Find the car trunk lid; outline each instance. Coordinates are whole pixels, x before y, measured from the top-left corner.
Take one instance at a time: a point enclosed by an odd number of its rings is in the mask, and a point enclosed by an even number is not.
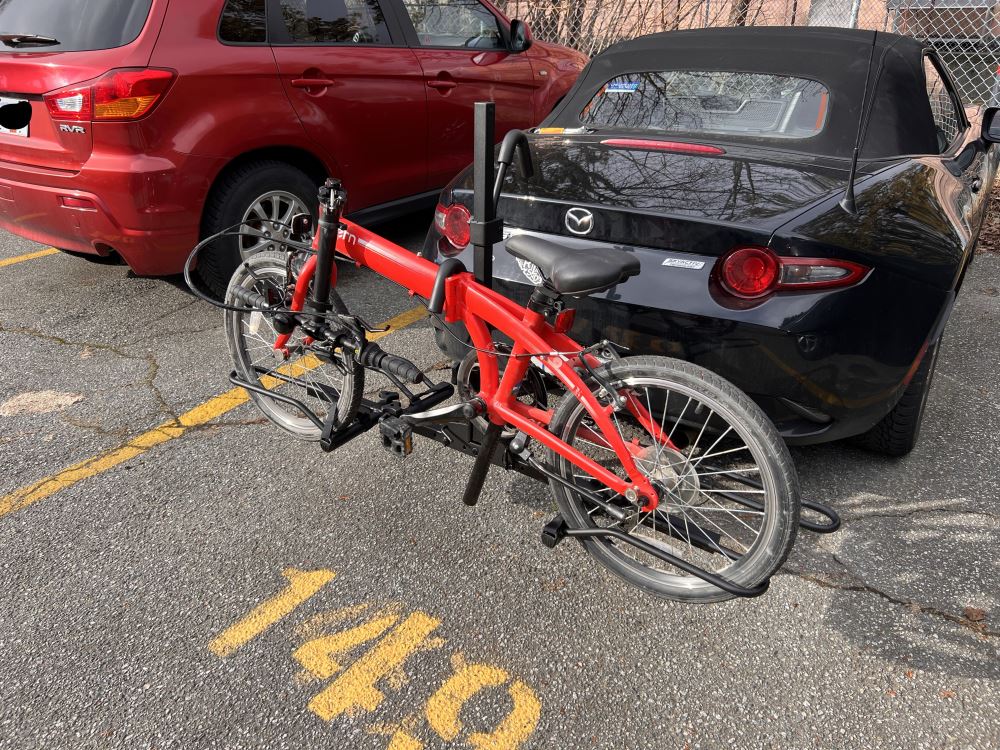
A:
[[[604,242],[718,256],[741,244],[767,244],[775,230],[810,206],[845,188],[847,165],[835,160],[801,157],[755,148],[722,146],[723,153],[698,153],[604,145],[609,136],[534,136],[531,141],[538,168],[536,178],[526,182],[514,168],[502,198],[500,212],[509,227]],[[464,196],[456,196],[466,202],[469,186],[462,185]]]

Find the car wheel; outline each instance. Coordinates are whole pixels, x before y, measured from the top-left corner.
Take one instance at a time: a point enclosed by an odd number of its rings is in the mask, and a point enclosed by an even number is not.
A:
[[[289,236],[291,217],[300,213],[316,214],[317,184],[302,171],[283,162],[267,160],[249,163],[231,172],[213,190],[206,204],[202,224],[203,238],[244,223],[266,232],[270,237],[224,237],[206,246],[198,257],[197,273],[212,293],[220,298],[224,296],[232,275],[240,263],[260,251],[279,249],[281,240]]]
[[[940,340],[928,348],[912,380],[897,404],[882,420],[867,432],[855,438],[854,442],[865,449],[888,456],[899,457],[907,455],[915,446],[918,440],[940,345]]]

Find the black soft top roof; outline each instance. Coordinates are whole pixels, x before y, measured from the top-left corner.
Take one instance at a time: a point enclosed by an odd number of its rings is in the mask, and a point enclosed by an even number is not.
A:
[[[566,127],[580,126],[579,115],[606,82],[617,76],[645,71],[692,70],[772,73],[816,80],[825,85],[830,92],[829,119],[822,132],[812,138],[789,140],[739,138],[817,154],[851,158],[855,144],[870,65],[869,116],[861,158],[882,158],[902,155],[936,153],[939,147],[928,97],[923,66],[924,45],[913,38],[875,31],[818,27],[743,27],[663,32],[616,44],[594,58],[580,76],[578,83],[545,124]]]

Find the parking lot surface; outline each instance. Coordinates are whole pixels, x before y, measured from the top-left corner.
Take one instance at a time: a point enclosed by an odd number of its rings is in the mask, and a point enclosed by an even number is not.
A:
[[[846,519],[841,532],[822,538],[803,533],[786,567],[763,598],[700,607],[660,601],[624,586],[568,541],[551,551],[539,544],[539,529],[554,511],[545,487],[494,468],[478,508],[459,501],[472,460],[424,440],[404,462],[383,452],[372,433],[331,454],[287,439],[231,390],[221,311],[195,300],[177,279],[138,279],[119,265],[95,264],[4,235],[0,244],[0,748],[420,748],[947,747],[984,748],[1000,746],[1000,384],[1000,256],[977,257],[947,329],[921,442],[909,458],[893,462],[840,444],[793,450],[806,496],[833,504]],[[346,269],[340,287],[351,309],[370,320],[397,323],[381,345],[430,368],[443,366],[426,324],[405,294],[365,272]],[[388,231],[398,242],[419,246],[428,217],[417,217]]]

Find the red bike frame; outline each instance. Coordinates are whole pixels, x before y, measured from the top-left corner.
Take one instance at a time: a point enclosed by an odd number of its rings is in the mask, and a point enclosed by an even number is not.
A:
[[[575,368],[584,355],[592,368],[602,364],[589,354],[581,354],[583,347],[548,322],[543,315],[526,308],[478,283],[471,273],[461,273],[447,278],[444,313],[447,322],[463,321],[478,352],[481,393],[488,418],[494,424],[514,427],[551,449],[620,495],[635,493],[646,500],[642,511],[651,511],[658,506],[658,493],[633,460],[639,449],[637,441],[626,443],[613,423],[614,405],[602,406]],[[629,479],[617,476],[548,430],[554,412],[521,403],[513,394],[531,365],[533,354],[585,408],[600,432],[586,437],[610,447],[621,461]],[[412,296],[431,297],[439,266],[345,219],[336,244],[336,252],[407,289]],[[659,444],[675,448],[661,427],[634,395],[625,391],[625,406]],[[316,254],[306,262],[297,280],[290,309],[302,311],[316,267]],[[510,356],[495,351],[490,327],[502,332],[514,342]],[[274,348],[284,351],[290,336],[286,335],[277,338]],[[499,357],[509,356],[508,365],[500,377]],[[336,266],[331,273],[331,288],[336,288]]]

